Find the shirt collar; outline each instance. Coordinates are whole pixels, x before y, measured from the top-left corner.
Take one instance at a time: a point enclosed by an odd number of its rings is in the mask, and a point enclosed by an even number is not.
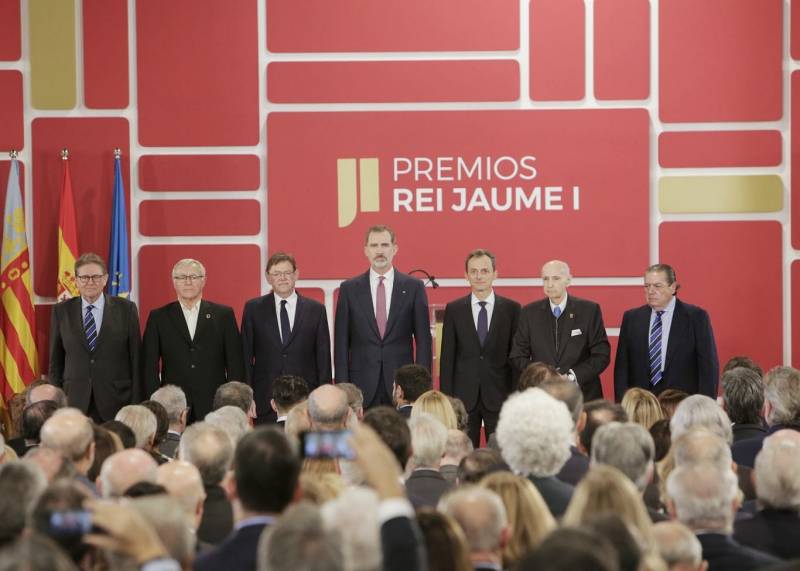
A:
[[[184,311],[191,311],[189,312],[199,311],[199,306],[202,300],[202,298],[198,298],[195,303],[191,306],[186,306],[182,301],[178,300],[179,303],[181,307]]]
[[[374,269],[370,268],[370,282],[377,282],[381,274],[378,274]],[[383,275],[386,279],[387,282],[392,282],[394,277],[394,269],[393,267]]]
[[[564,298],[561,303],[557,305],[553,304],[551,300],[548,299],[549,305],[550,305],[551,313],[555,308],[556,307],[560,307],[562,312],[564,311],[568,300],[568,294],[565,292]]]
[[[493,306],[495,302],[495,294],[493,290],[485,300],[479,300],[473,292],[471,295],[471,304],[474,305],[478,304],[481,301],[485,301],[487,306]]]
[[[105,296],[101,293],[97,300],[91,303],[88,302],[85,298],[81,297],[81,302],[84,313],[86,309],[90,304],[96,309],[100,310],[104,308],[105,302]]]
[[[676,298],[674,295],[671,300],[668,304],[664,309],[663,311],[666,313],[672,313],[674,310],[676,303]],[[654,313],[658,310],[652,309],[652,313]]]
[[[293,290],[291,294],[287,298],[283,298],[276,294],[275,295],[275,302],[277,307],[280,307],[281,301],[285,300],[287,301],[287,305],[292,306],[296,304],[298,297],[296,290]]]

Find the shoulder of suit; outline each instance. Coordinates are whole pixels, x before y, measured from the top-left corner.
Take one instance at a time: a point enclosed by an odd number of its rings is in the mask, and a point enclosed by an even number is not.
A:
[[[568,301],[569,305],[570,300],[576,305],[582,305],[595,307],[599,307],[599,304],[597,302],[583,298],[575,296],[569,296]]]
[[[346,288],[365,281],[369,284],[369,269],[368,271],[348,279],[340,283],[340,288]]]
[[[324,304],[310,297],[302,295],[298,292],[298,304],[302,303],[303,304],[309,307],[320,307],[324,308]]]
[[[684,302],[677,298],[676,297],[675,312],[684,311],[689,314],[700,315],[707,314],[707,311],[702,307]]]
[[[464,306],[471,306],[471,294],[466,295],[468,296],[463,296],[450,301],[446,304],[446,308],[454,308]]]
[[[535,311],[541,309],[544,305],[548,303],[548,298],[545,298],[534,301],[525,305],[522,310],[526,312]]]
[[[201,302],[201,308],[207,308],[214,311],[221,312],[233,312],[233,308],[227,305],[214,302],[208,300],[202,299]]]
[[[106,306],[112,306],[117,305],[129,307],[134,308],[136,307],[136,303],[130,299],[116,296],[112,296],[108,294],[104,294]],[[80,298],[78,297],[79,302],[80,304]]]
[[[521,309],[521,304],[513,299],[495,294],[495,300],[496,304],[507,304],[517,309]]]

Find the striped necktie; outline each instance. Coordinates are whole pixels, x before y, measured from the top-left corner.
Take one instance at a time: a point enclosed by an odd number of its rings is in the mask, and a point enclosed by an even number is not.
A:
[[[87,344],[90,351],[94,352],[97,342],[97,332],[96,323],[92,311],[95,307],[92,305],[87,305],[84,320],[84,326],[87,340]]]
[[[661,357],[662,351],[662,316],[664,311],[657,311],[650,336],[649,347],[650,379],[651,386],[655,386],[661,381],[663,373],[661,369],[662,361]]]

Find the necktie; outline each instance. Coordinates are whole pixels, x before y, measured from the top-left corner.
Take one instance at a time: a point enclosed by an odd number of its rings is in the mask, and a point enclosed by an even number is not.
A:
[[[380,337],[383,338],[385,333],[387,323],[386,292],[384,283],[385,277],[383,276],[379,276],[379,282],[377,287],[376,300],[376,320]]]
[[[557,320],[559,318],[562,312],[560,306],[555,306],[553,309],[553,313]]]
[[[92,305],[87,305],[84,320],[84,325],[87,342],[88,347],[90,351],[94,351],[97,343],[97,336],[96,323],[92,311],[95,307]]]
[[[651,386],[657,385],[662,379],[661,363],[662,343],[662,315],[665,311],[657,311],[650,336],[649,347],[650,379]]]
[[[484,344],[488,333],[488,312],[486,308],[487,302],[485,301],[479,301],[480,308],[477,321],[477,332],[481,348]]]
[[[291,329],[288,314],[286,307],[287,303],[287,300],[281,300],[280,318],[282,342],[285,346],[291,333]]]

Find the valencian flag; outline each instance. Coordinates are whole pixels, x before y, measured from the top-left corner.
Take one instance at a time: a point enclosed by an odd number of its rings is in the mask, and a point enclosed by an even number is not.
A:
[[[64,177],[60,202],[58,233],[58,264],[57,287],[57,300],[61,301],[79,295],[74,274],[74,266],[78,253],[77,228],[68,157],[66,148],[62,153]]]
[[[128,238],[124,187],[121,172],[121,160],[118,148],[115,153],[114,181],[110,247],[109,258],[109,272],[110,276],[109,295],[127,298],[130,293],[130,265],[128,249]]]
[[[4,213],[2,244],[2,254],[0,258],[0,360],[2,367],[0,382],[0,406],[4,409],[8,399],[16,393],[22,392],[29,383],[38,378],[39,374],[34,308],[31,284],[30,266],[25,224],[25,216],[19,182],[19,166],[16,159],[12,158],[10,167]],[[3,416],[7,420],[6,411],[2,409]]]

